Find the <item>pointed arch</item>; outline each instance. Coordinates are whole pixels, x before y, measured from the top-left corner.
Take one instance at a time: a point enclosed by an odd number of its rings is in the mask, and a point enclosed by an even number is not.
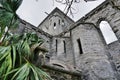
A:
[[[110,25],[107,21],[104,20],[100,22],[99,27],[102,34],[107,45],[108,44],[112,43],[118,40]]]

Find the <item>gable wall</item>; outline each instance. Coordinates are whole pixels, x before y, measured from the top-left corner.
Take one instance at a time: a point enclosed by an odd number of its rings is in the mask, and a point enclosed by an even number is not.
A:
[[[58,37],[54,37],[50,38],[50,37],[45,35],[45,34],[32,29],[31,27],[29,32],[32,31],[33,31],[37,32],[38,36],[43,37],[41,38],[45,39],[45,44],[48,49],[49,49],[51,57],[51,63],[56,63],[64,65],[72,71],[73,63],[76,70],[77,68],[77,71],[82,71],[84,80],[120,80],[119,73],[120,67],[120,59],[119,61],[120,53],[120,42],[119,44],[120,38],[120,10],[113,8],[111,4],[106,3],[99,8],[89,14],[75,23],[76,24],[78,25],[72,26],[75,28],[72,28],[69,32],[72,34],[68,36],[70,37],[68,38]],[[55,35],[57,35],[65,30],[70,28],[71,23],[74,23],[63,16],[59,17],[57,17],[61,15],[62,14],[58,14],[57,12],[47,18],[39,27],[39,29],[41,29],[46,32],[54,36]],[[99,24],[101,20],[105,20],[109,23],[116,35],[118,39],[119,40],[108,45],[106,44],[104,39],[99,28]],[[83,54],[80,54],[79,52],[79,48],[77,40],[80,38]],[[66,27],[67,28],[64,28],[60,25],[59,24],[59,19],[64,19]],[[63,42],[64,40],[66,43],[66,53],[64,53]],[[55,40],[58,39],[58,51],[56,54],[56,44]],[[55,21],[56,23],[56,30],[53,29],[54,23]],[[120,4],[120,0],[112,0],[114,1],[118,1],[115,3]],[[81,23],[88,23],[86,24],[79,24]],[[93,23],[94,24],[89,24],[89,23]],[[57,15],[56,17],[53,15]],[[52,18],[52,22],[50,21]],[[28,25],[26,26],[30,26],[32,25]],[[47,26],[47,30],[46,28]]]
[[[39,27],[39,28],[48,33],[52,35],[57,35],[64,31],[64,30],[69,29],[68,25],[69,27],[72,23],[73,25],[73,21],[72,21],[67,18],[68,17],[63,15],[60,13],[56,12],[52,14],[43,22],[42,23]]]
[[[118,67],[120,63],[119,57],[120,57],[119,47],[120,47],[119,39],[120,35],[120,10],[113,8],[111,4],[106,3],[106,5],[102,5],[98,7],[103,7],[95,10],[94,13],[92,12],[90,13],[86,16],[77,22],[75,23],[78,24],[71,29],[72,35],[72,41],[73,45],[76,64],[77,67],[78,65],[79,70],[82,70],[86,77],[84,78],[88,78],[85,80],[99,80],[103,79],[108,80],[114,80],[118,79],[119,80],[119,67]],[[105,20],[109,23],[116,35],[118,39],[119,40],[108,45],[106,44],[104,39],[103,38],[102,34],[99,28],[99,24],[101,20]],[[79,53],[79,49],[77,41],[78,38],[80,38],[83,51],[83,54],[81,54]],[[120,0],[115,0],[113,1],[119,1],[115,3],[117,3],[120,2]],[[96,24],[94,25],[90,24],[87,23],[91,23]],[[86,23],[88,24],[79,24],[81,23]],[[92,15],[90,14],[92,13]]]

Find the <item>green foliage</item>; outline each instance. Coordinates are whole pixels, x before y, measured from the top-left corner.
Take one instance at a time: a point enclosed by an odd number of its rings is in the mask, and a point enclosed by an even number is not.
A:
[[[36,34],[33,33],[29,34],[31,33],[26,33],[22,35],[13,35],[6,37],[6,38],[2,44],[1,43],[0,50],[0,79],[5,80],[9,80],[7,79],[14,80],[46,80],[44,79],[50,80],[50,78],[45,72],[38,68],[33,64],[34,52],[37,47],[41,44],[43,43],[43,40],[39,38],[38,37]],[[38,46],[35,46],[33,49],[33,45],[36,45]]]
[[[1,39],[5,31],[5,27],[12,28],[13,28],[17,27],[19,22],[18,17],[16,13],[17,10],[21,4],[23,0],[0,0],[0,6],[1,4],[0,9],[0,28],[1,26],[0,39]]]
[[[50,80],[50,77],[44,72],[43,71],[32,64],[28,62],[27,63],[23,65],[23,66],[16,70],[16,72],[11,79],[12,80]],[[12,72],[15,71],[14,69]]]
[[[1,43],[0,41],[0,80],[51,80],[51,78],[43,71],[39,68],[37,67],[33,64],[34,62],[35,54],[34,54],[36,49],[39,45],[43,43],[43,40],[39,38],[38,37],[35,33],[27,33],[20,35],[12,35],[8,34],[8,30],[17,26],[18,26],[19,20],[19,18],[17,14],[16,15],[16,10],[18,9],[21,4],[23,0],[0,0],[0,30],[1,28],[0,35],[0,40],[3,36],[3,39]],[[5,29],[7,26],[8,28],[7,32],[5,32]]]

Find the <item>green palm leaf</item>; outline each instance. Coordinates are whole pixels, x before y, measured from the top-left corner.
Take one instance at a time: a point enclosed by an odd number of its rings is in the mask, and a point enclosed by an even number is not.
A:
[[[0,76],[3,77],[4,75],[5,74],[11,70],[12,68],[12,64],[11,51],[11,47],[9,46],[7,47],[0,47]]]
[[[4,34],[5,29],[6,25],[9,29],[12,28],[17,27],[18,26],[19,20],[18,21],[19,18],[17,14],[16,13],[17,10],[21,4],[23,0],[0,0],[0,5],[1,3],[0,10],[0,28],[1,26],[0,39],[1,39],[3,34]]]
[[[6,37],[2,45],[1,47],[0,45],[0,64],[1,62],[0,67],[0,79],[8,80],[9,77],[12,80],[29,80],[27,79],[32,80],[45,80],[45,79],[49,80],[50,78],[46,73],[32,64],[30,63],[34,62],[33,59],[34,61],[34,57],[35,53],[34,55],[35,50],[39,45],[43,43],[43,40],[39,38],[38,37],[35,33],[30,33],[32,34],[28,33],[29,34],[25,33],[26,34],[18,35],[9,35],[9,37]]]
[[[15,55],[17,55],[15,46],[11,46],[12,48],[12,58],[13,64],[12,62],[13,66],[12,64],[13,68],[15,67],[16,59],[17,56]]]
[[[13,76],[11,80],[46,80],[44,79],[48,80],[52,80],[46,73],[32,64],[28,62],[25,64],[20,68],[19,68]]]
[[[8,27],[8,30],[15,27],[18,26],[19,20],[18,20],[19,18],[17,14],[16,13],[17,10],[21,4],[23,0],[0,0],[0,30],[1,28],[0,36],[0,40],[4,34],[5,35],[2,41],[2,43],[0,47],[0,80],[47,80],[45,79],[50,80],[50,77],[43,71],[39,68],[37,68],[33,63],[32,65],[34,58],[34,51],[39,45],[43,43],[43,40],[39,38],[38,37],[35,33],[31,33],[20,35],[12,35],[8,34],[8,31],[5,34],[5,28]]]
[[[18,9],[21,4],[23,0],[0,0],[0,5],[1,3],[2,7],[11,12],[15,13],[17,9]]]

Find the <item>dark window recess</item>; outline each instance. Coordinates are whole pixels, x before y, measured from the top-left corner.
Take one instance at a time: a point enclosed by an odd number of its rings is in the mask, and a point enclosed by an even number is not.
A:
[[[60,26],[60,18],[58,22],[59,24]]]
[[[56,23],[54,21],[54,25],[53,23],[54,26],[53,29],[56,29]]]
[[[58,43],[57,45],[58,41],[59,40],[56,40],[56,54],[57,52]]]
[[[64,47],[64,53],[66,53],[66,43],[67,42],[63,41]]]
[[[77,39],[77,41],[79,49],[79,53],[82,54],[83,54],[83,52],[80,39]]]
[[[64,20],[61,21],[64,23]]]
[[[63,25],[61,26],[65,26],[65,23],[63,19],[61,24]]]
[[[55,28],[56,24],[54,21],[54,26]]]

